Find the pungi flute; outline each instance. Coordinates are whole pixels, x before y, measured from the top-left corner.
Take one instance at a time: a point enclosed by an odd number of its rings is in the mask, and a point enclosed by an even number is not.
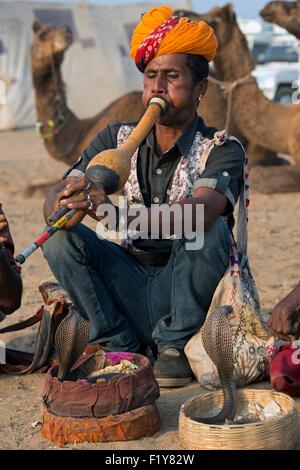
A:
[[[15,261],[19,264],[23,264],[28,257],[36,250],[40,247],[58,230],[62,228],[67,222],[77,211],[73,209],[74,210],[70,210],[53,224],[53,225],[47,228],[34,242],[15,257]]]
[[[91,184],[103,186],[107,194],[112,194],[123,188],[129,176],[132,156],[142,142],[159,119],[160,116],[167,108],[168,103],[160,97],[156,96],[149,101],[147,110],[125,143],[118,148],[105,150],[96,155],[89,164],[86,171],[86,176]],[[40,247],[58,230],[64,227],[67,222],[77,211],[72,209],[67,211],[66,207],[58,210],[49,216],[48,220],[54,223],[44,232],[28,247],[15,257],[15,261],[19,264],[23,264],[28,257],[36,250]]]

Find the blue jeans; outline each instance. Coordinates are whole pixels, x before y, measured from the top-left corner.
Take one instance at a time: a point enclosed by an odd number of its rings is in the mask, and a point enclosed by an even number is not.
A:
[[[89,342],[95,344],[99,343],[115,351],[138,351],[142,344],[156,344],[160,352],[170,346],[179,349],[183,349],[188,340],[204,322],[213,294],[229,263],[230,243],[229,231],[220,217],[205,234],[203,247],[199,250],[185,250],[185,239],[174,240],[171,254],[167,264],[159,267],[143,265],[129,252],[113,242],[98,238],[95,232],[81,224],[70,230],[61,230],[46,242],[43,249],[45,257],[55,277],[69,295],[74,305],[82,316],[90,321]]]

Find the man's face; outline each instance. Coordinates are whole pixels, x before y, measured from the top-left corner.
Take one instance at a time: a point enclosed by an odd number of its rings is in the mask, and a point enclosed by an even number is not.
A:
[[[143,103],[145,107],[151,98],[156,95],[166,99],[169,104],[168,110],[160,117],[160,124],[167,126],[174,126],[183,124],[195,114],[197,109],[199,95],[204,93],[203,82],[193,83],[191,70],[186,63],[187,55],[182,53],[168,54],[154,58],[147,66],[144,73],[144,82]]]

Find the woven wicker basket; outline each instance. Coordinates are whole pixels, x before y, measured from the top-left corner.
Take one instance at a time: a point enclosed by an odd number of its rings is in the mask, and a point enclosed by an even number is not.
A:
[[[187,400],[181,408],[179,419],[179,435],[181,444],[184,449],[192,450],[196,449],[200,450],[225,449],[229,450],[264,449],[272,450],[291,449],[295,447],[297,439],[297,414],[294,400],[285,394],[267,390],[244,389],[238,391],[239,400],[237,414],[247,403],[254,401],[265,407],[273,398],[277,402],[285,414],[279,417],[275,417],[272,419],[255,423],[231,425],[211,425],[199,423],[192,418],[195,417],[206,416],[213,409],[220,410],[223,400],[223,394],[221,390],[205,393],[191,399]]]

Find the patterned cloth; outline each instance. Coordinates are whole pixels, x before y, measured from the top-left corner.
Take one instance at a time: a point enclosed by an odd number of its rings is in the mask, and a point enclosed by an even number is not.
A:
[[[130,55],[134,59],[139,71],[144,72],[147,64],[155,57],[166,54],[173,53],[182,53],[200,55],[207,59],[209,62],[214,59],[218,43],[213,30],[208,24],[203,21],[196,22],[192,21],[187,18],[179,18],[173,15],[173,10],[167,6],[162,6],[158,8],[153,8],[143,15],[139,23],[133,32]]]

